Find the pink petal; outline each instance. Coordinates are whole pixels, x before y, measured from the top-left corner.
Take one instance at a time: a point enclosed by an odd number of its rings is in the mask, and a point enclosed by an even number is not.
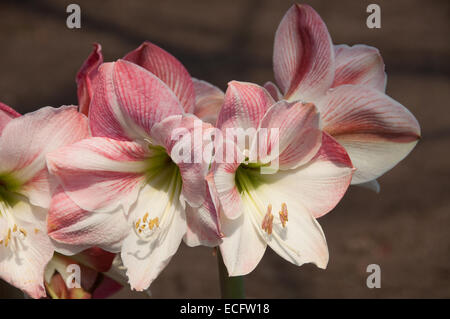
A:
[[[77,88],[77,92],[79,104],[79,109],[82,114],[88,115],[89,111],[89,106],[92,98],[93,92],[93,83],[92,83],[98,72],[98,68],[103,62],[103,58],[101,45],[97,43],[94,43],[94,48],[88,57],[84,62],[77,74],[76,78]]]
[[[335,68],[336,68],[334,81],[332,87],[335,87],[346,84],[363,85],[385,92],[387,78],[385,71],[385,66],[382,58],[377,48],[364,45],[356,45],[352,46],[344,45],[335,45]]]
[[[130,62],[120,60],[114,63],[106,63],[100,66],[98,75],[96,79],[96,92],[91,103],[89,116],[92,135],[114,138],[120,140],[134,140],[147,138],[154,124],[172,114],[181,114],[183,110],[177,98],[168,86],[150,72]]]
[[[219,162],[214,162],[211,169],[213,173],[213,179],[209,179],[209,183],[211,183],[211,188],[217,193],[213,195],[213,198],[217,197],[220,203],[220,206],[223,212],[228,219],[237,219],[242,213],[242,204],[241,199],[235,180],[236,171],[240,165],[244,160],[242,153],[238,148],[236,144],[229,141],[225,140],[223,145],[218,145],[216,149],[216,157],[218,153],[225,154],[221,157],[226,160]],[[235,157],[230,159],[230,150]]]
[[[282,91],[287,99],[292,100],[314,101],[318,97],[325,93],[330,87],[333,81],[334,75],[334,53],[331,39],[325,24],[318,14],[309,5],[297,5],[292,6],[283,18],[277,30],[275,37],[274,52],[273,59],[275,78]]]
[[[276,185],[280,191],[293,198],[297,198],[298,202],[302,204],[315,218],[317,218],[327,213],[334,208],[344,195],[351,181],[354,168],[344,148],[337,143],[334,139],[324,132],[322,135],[322,145],[319,151],[309,163],[292,170],[280,171],[275,174],[260,175],[265,183]]]
[[[183,106],[185,112],[192,113],[194,110],[195,96],[193,83],[190,75],[183,65],[173,56],[161,48],[147,41],[135,50],[127,54],[124,59],[132,62],[143,67],[155,75],[165,83],[176,95]]]
[[[213,201],[208,185],[205,182],[205,187],[207,188],[206,197],[204,203],[198,208],[194,208],[188,205],[186,209],[187,231],[184,238],[185,243],[189,246],[193,247],[201,245],[211,247],[215,247],[220,244],[222,235],[218,218],[218,211],[215,206],[219,203]]]
[[[128,232],[129,226],[125,217],[122,211],[116,211],[112,213],[94,213],[83,210],[72,201],[65,193],[60,186],[53,196],[48,214],[47,229],[49,236],[55,241],[56,250],[66,255],[72,255],[88,248],[97,246],[108,250],[118,252],[122,241]],[[106,255],[109,259],[113,258],[114,254],[108,253],[94,254],[94,258],[89,258],[89,261],[94,261],[98,271],[106,271],[97,263],[104,261],[103,255]],[[95,251],[91,250],[82,254],[86,256],[91,252],[95,253]]]
[[[68,145],[87,137],[89,134],[87,119],[84,115],[80,114],[74,106],[65,106],[58,108],[45,107],[35,112],[26,114],[11,121],[3,131],[0,141],[0,161],[2,164],[2,172],[10,172],[22,183],[21,192],[30,199],[32,204],[44,207],[48,207],[50,200],[50,183],[46,169],[45,157],[48,153],[65,145]]]
[[[202,135],[206,130],[213,127],[211,125],[203,122],[192,115],[177,115],[166,118],[154,126],[151,135],[153,143],[163,146],[171,157],[172,161],[177,165],[180,171],[183,182],[183,188],[182,193],[184,197],[191,206],[198,207],[204,202],[206,194],[205,192],[204,181],[209,165],[209,161],[205,158],[203,149],[206,144],[203,139],[209,137]],[[185,150],[191,154],[184,153]],[[177,132],[181,132],[179,136]]]
[[[220,110],[223,104],[225,95],[220,89],[205,81],[200,80],[193,78],[193,81],[195,93],[195,105],[194,114],[198,117],[204,121],[214,125],[216,124],[217,118]]]
[[[77,255],[77,259],[83,264],[99,272],[105,272],[109,271],[111,267],[116,254],[106,251],[98,247],[93,247],[84,251]],[[114,230],[110,230],[111,232]]]
[[[331,90],[317,105],[321,113],[324,125],[324,130],[337,139],[339,143],[345,147],[351,158],[356,170],[352,183],[357,184],[367,182],[379,177],[400,162],[415,146],[420,136],[420,128],[416,119],[404,106],[377,90],[362,86],[344,85]]]
[[[260,121],[269,107],[275,103],[271,96],[263,87],[250,83],[231,81],[228,85],[223,106],[220,111],[216,126],[224,131],[226,135],[226,129],[231,128],[240,128],[244,129],[253,128],[257,128]]]
[[[78,206],[87,211],[104,212],[110,212],[121,207],[127,212],[130,205],[134,203],[140,188],[145,179],[145,173],[147,166],[145,159],[149,157],[150,151],[139,144],[133,142],[121,141],[105,138],[93,137],[66,147],[61,148],[47,156],[47,161],[50,172],[56,176],[67,194]]]
[[[8,123],[13,119],[20,116],[21,115],[5,104],[4,104],[0,102],[0,136],[2,132],[7,123]]]
[[[305,105],[301,102],[295,103],[290,103],[282,100],[271,107],[262,120],[258,132],[258,141],[253,146],[254,152],[258,152],[258,158],[260,163],[268,163],[277,158],[281,169],[295,168],[308,162],[313,158],[321,146],[322,134],[319,128],[319,115],[314,105],[310,103]]]
[[[278,87],[272,82],[269,81],[264,84],[264,87],[270,94],[275,101],[279,101],[279,100],[283,99],[283,95],[280,91]]]
[[[96,288],[92,295],[93,300],[94,299],[105,299],[111,296],[124,287],[119,283],[112,279],[104,275],[103,279],[98,288]]]

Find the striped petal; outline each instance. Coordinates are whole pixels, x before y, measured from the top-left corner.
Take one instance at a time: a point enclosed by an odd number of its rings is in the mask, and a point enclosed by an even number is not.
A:
[[[335,68],[336,68],[334,81],[332,87],[336,87],[344,84],[363,85],[385,92],[387,78],[385,71],[385,66],[382,58],[377,48],[364,45],[357,45],[351,46],[345,45],[335,45]]]
[[[115,252],[119,252],[123,240],[129,232],[129,226],[125,217],[122,211],[118,210],[108,213],[96,213],[85,211],[75,204],[67,195],[60,186],[53,196],[48,214],[47,225],[48,235],[54,240],[55,250],[66,255],[72,255],[80,252],[92,247],[99,247],[108,251]],[[98,261],[98,256],[94,259]]]
[[[326,92],[330,87],[334,78],[334,53],[331,39],[325,24],[317,13],[309,5],[300,5],[296,4],[291,7],[283,18],[277,30],[275,37],[273,61],[275,78],[283,93],[288,100],[300,100],[309,102],[314,100]]]
[[[139,47],[125,56],[124,60],[130,61],[146,69],[155,75],[165,83],[175,93],[186,112],[193,113],[194,111],[195,96],[194,87],[191,77],[183,65],[173,56],[161,48],[147,41]]]
[[[193,113],[198,117],[204,121],[213,125],[216,125],[217,118],[224,101],[225,95],[220,89],[213,85],[205,81],[200,80],[193,78],[193,81],[195,93],[195,108]]]
[[[321,147],[319,151],[310,162],[293,170],[280,171],[275,174],[269,174],[261,175],[261,183],[276,186],[279,191],[295,199],[308,211],[316,218],[324,215],[334,208],[342,198],[350,184],[354,170],[349,157],[344,148],[331,137],[327,134],[323,132]]]
[[[216,149],[216,159],[218,154],[224,154],[221,159],[226,159],[219,162],[214,162],[211,169],[213,173],[212,187],[216,193],[213,197],[216,196],[219,200],[221,209],[228,219],[237,219],[242,213],[242,205],[240,195],[235,181],[236,171],[244,160],[242,153],[235,143],[225,140],[223,145],[218,145]]]
[[[89,111],[89,107],[93,94],[93,82],[98,72],[98,68],[103,62],[103,58],[101,45],[97,43],[94,43],[94,49],[90,54],[81,67],[76,76],[77,90],[78,99],[80,112],[88,116]]]
[[[216,126],[227,134],[226,130],[229,128],[234,128],[245,129],[252,128],[256,129],[268,108],[275,103],[271,96],[263,87],[250,83],[231,81],[228,85],[223,106],[220,111]]]
[[[86,117],[78,112],[75,106],[64,106],[59,108],[46,107],[39,110],[22,116],[10,121],[3,131],[0,140],[0,161],[2,165],[0,173],[11,173],[21,184],[20,192],[29,198],[32,204],[47,208],[50,204],[51,184],[46,167],[45,156],[50,152],[63,146],[68,145],[87,137],[89,133]]]
[[[150,151],[139,144],[133,142],[121,141],[106,138],[94,137],[57,150],[47,156],[47,161],[50,172],[55,175],[63,187],[66,193],[78,206],[87,211],[102,212],[110,212],[122,206],[126,213],[130,205],[134,203],[140,188],[145,178],[145,174],[148,164],[144,161],[150,157]]]
[[[0,102],[0,136],[2,132],[7,123],[8,123],[13,119],[20,116],[21,115],[5,104],[4,104]]]
[[[279,101],[279,100],[283,99],[283,95],[280,91],[278,87],[272,82],[269,81],[264,84],[264,87],[270,94],[275,101]]]
[[[176,96],[168,86],[153,74],[131,62],[120,60],[116,62],[103,64],[99,69],[99,73],[96,79],[95,93],[91,102],[89,118],[92,135],[113,138],[119,140],[142,140],[148,138],[151,128],[165,117],[175,114],[181,114],[183,110]]]
[[[420,136],[420,128],[416,119],[404,106],[377,90],[362,86],[344,85],[331,90],[317,105],[321,113],[324,125],[324,130],[334,137],[340,144],[344,146],[349,155],[356,170],[352,183],[357,184],[367,182],[377,178],[392,168],[408,155],[417,143]]]
[[[279,168],[284,169],[295,168],[308,162],[315,156],[321,145],[322,133],[319,127],[319,115],[314,105],[310,103],[305,105],[301,102],[295,103],[290,103],[282,100],[271,107],[262,120],[258,132],[258,136],[257,143],[254,143],[252,152],[258,152],[258,162],[263,163],[268,163],[278,158]]]
[[[209,137],[203,134],[208,129],[213,127],[211,125],[203,122],[193,115],[174,115],[163,120],[154,126],[151,135],[153,143],[163,146],[171,157],[172,161],[177,165],[180,171],[183,182],[183,186],[182,195],[191,206],[198,207],[204,202],[206,194],[205,192],[204,181],[210,162],[203,152],[205,144],[204,138]]]
[[[188,205],[186,208],[186,212],[187,230],[183,241],[190,247],[200,246],[201,245],[211,247],[215,247],[220,244],[222,235],[219,222],[219,215],[216,206],[218,206],[218,200],[214,201],[211,194],[210,190],[207,183],[205,183],[205,187],[207,188],[205,201],[200,207],[194,208]]]

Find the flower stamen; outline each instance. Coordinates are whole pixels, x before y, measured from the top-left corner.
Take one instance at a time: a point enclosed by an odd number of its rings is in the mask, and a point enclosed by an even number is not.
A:
[[[282,203],[281,210],[279,213],[279,216],[283,229],[286,225],[287,220],[288,222],[288,212],[286,203]]]
[[[140,237],[144,239],[148,239],[155,233],[157,228],[159,228],[159,217],[156,217],[152,219],[149,219],[149,214],[147,211],[146,213],[143,217],[141,223],[141,218],[138,219],[135,224],[135,229]]]
[[[262,228],[266,233],[270,235],[272,234],[273,222],[274,217],[272,213],[272,206],[273,205],[269,204],[265,215],[262,224]]]

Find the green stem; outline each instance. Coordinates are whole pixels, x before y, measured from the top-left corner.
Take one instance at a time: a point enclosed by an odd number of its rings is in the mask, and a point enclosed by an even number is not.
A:
[[[221,293],[221,299],[245,299],[244,282],[244,276],[238,276],[232,277],[228,276],[228,273],[225,265],[224,265],[222,257],[220,253],[220,249],[217,249],[217,253],[219,273]]]

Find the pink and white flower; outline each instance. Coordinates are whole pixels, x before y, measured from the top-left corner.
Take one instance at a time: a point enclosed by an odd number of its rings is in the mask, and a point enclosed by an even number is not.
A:
[[[46,220],[53,184],[46,166],[46,154],[62,146],[67,145],[84,138],[88,135],[87,118],[78,112],[75,106],[66,106],[58,108],[45,107],[35,112],[21,116],[10,108],[2,104],[0,108],[0,277],[12,285],[22,290],[35,299],[46,295],[43,283],[44,273],[44,268],[53,255],[54,248],[46,232]]]
[[[66,253],[73,253],[89,247],[96,246],[112,252],[120,252],[132,289],[145,290],[170,260],[184,237],[188,244],[217,245],[220,240],[220,230],[207,188],[205,180],[208,162],[194,163],[174,162],[171,151],[182,143],[189,143],[186,148],[192,148],[191,142],[184,139],[174,140],[172,134],[176,128],[182,128],[188,132],[194,129],[194,122],[199,120],[194,116],[185,113],[178,96],[162,81],[155,75],[131,62],[120,60],[114,63],[105,63],[99,68],[89,113],[90,129],[93,137],[55,151],[47,157],[49,169],[57,178],[62,186],[53,198],[48,221],[49,235],[63,246]],[[211,126],[203,122],[204,127]]]
[[[402,105],[385,94],[386,78],[383,61],[377,49],[363,45],[356,45],[352,47],[345,45],[333,45],[326,26],[318,14],[309,5],[295,5],[290,8],[281,21],[275,36],[273,60],[275,78],[280,90],[270,81],[265,86],[276,100],[299,101],[314,103],[320,113],[323,130],[335,138],[347,151],[356,169],[352,184],[370,183],[371,187],[379,188],[376,179],[399,163],[414,147],[420,137],[420,127],[414,116]]]
[[[229,139],[225,140],[223,147],[218,146],[217,155],[235,148],[234,161],[222,163],[215,162],[208,179],[215,192],[220,210],[221,224],[224,235],[223,242],[220,247],[224,262],[231,276],[244,275],[252,271],[260,261],[268,245],[285,259],[297,265],[313,263],[322,269],[326,267],[328,260],[328,251],[324,234],[316,219],[333,209],[347,190],[352,177],[353,167],[345,150],[331,137],[319,129],[319,115],[314,105],[309,103],[280,101],[276,103],[269,93],[264,88],[254,84],[233,81],[229,83],[223,107],[219,115],[217,125],[222,131],[235,128],[254,129],[254,133],[247,144],[238,145]],[[262,174],[261,168],[267,167],[272,161],[278,161],[279,170],[272,174]],[[278,133],[262,134],[264,129],[278,129]],[[276,142],[278,146],[278,154],[272,153]],[[247,163],[248,158],[257,159],[252,163]]]
[[[179,100],[185,112],[194,114],[202,120],[211,124],[215,124],[218,113],[223,101],[224,94],[220,89],[205,81],[192,78],[182,63],[169,53],[151,42],[145,41],[141,46],[126,55],[123,59],[134,63],[144,68],[152,73],[167,85],[172,90]],[[98,73],[98,67],[104,62],[100,44],[94,44],[94,49],[85,61],[77,75],[78,96],[81,112],[88,114],[89,107],[93,93],[93,84]]]

